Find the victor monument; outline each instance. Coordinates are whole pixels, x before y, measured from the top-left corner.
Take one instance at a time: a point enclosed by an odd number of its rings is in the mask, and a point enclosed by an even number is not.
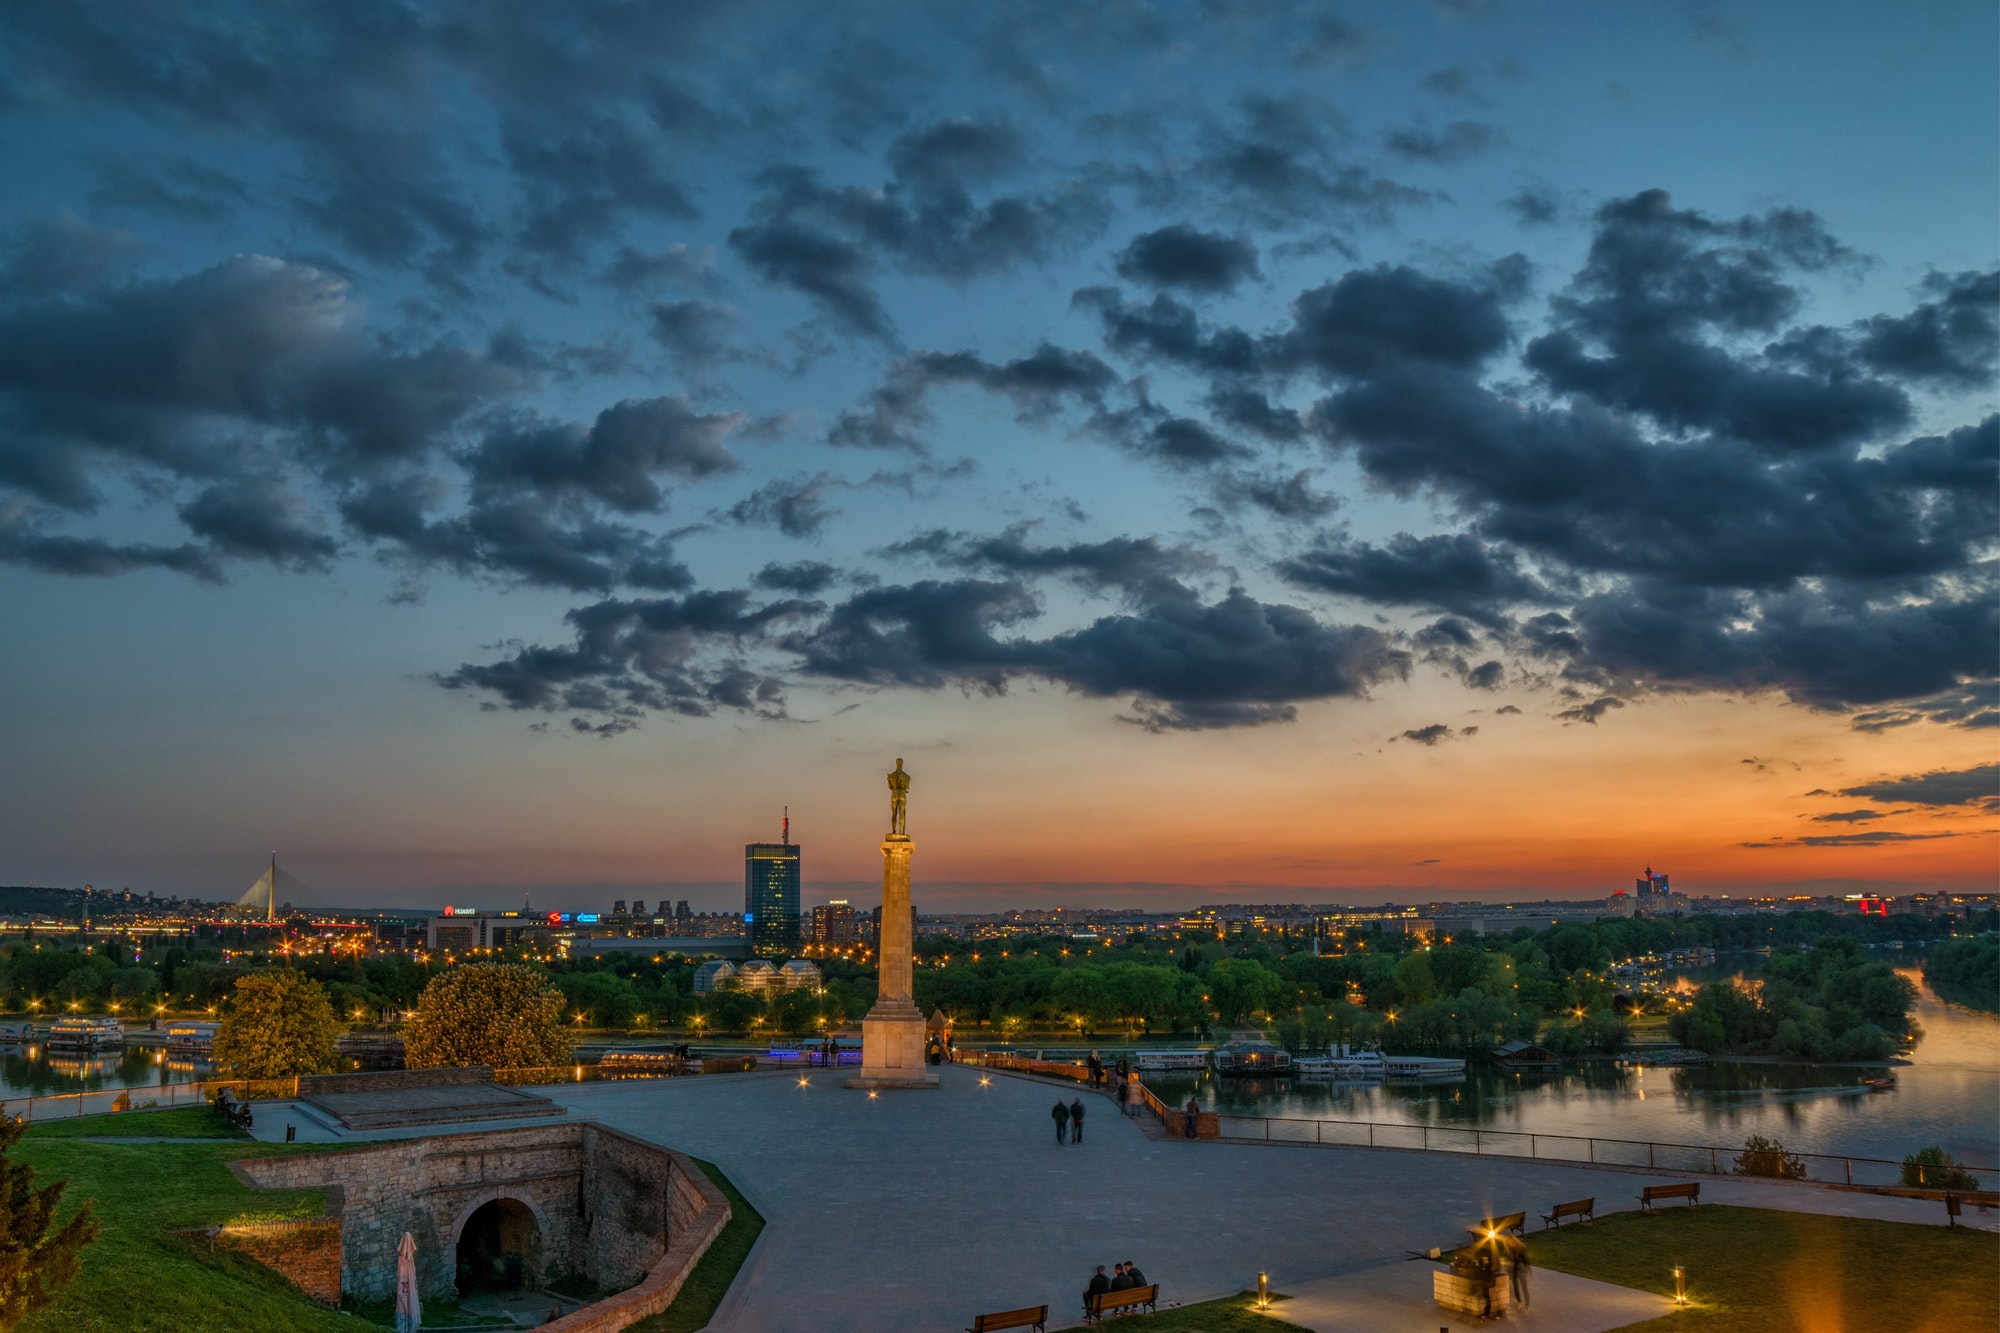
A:
[[[910,894],[910,864],[913,845],[907,833],[907,801],[911,778],[898,757],[895,770],[886,776],[890,794],[890,832],[880,845],[885,858],[878,954],[879,977],[878,1000],[863,1020],[863,1060],[861,1069],[847,1084],[857,1088],[935,1088],[939,1075],[925,1063],[925,1019],[915,1004],[912,991],[913,917]]]

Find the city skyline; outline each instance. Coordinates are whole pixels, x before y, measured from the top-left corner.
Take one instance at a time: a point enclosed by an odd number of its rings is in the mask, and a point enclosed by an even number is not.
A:
[[[444,8],[377,25],[359,8],[288,17],[225,4],[0,16],[0,142],[18,186],[0,202],[0,656],[0,881],[233,897],[275,848],[327,905],[601,907],[617,898],[742,900],[735,859],[792,810],[807,900],[870,897],[880,866],[879,773],[898,754],[921,776],[919,907],[1187,905],[1236,897],[1591,898],[1662,866],[1685,892],[1990,890],[2000,829],[1996,469],[1996,17],[1991,7],[1281,5],[1235,14],[1193,4],[970,12],[511,10],[465,25]]]

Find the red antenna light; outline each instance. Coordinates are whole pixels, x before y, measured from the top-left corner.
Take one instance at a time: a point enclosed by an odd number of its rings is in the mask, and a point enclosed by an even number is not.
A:
[[[783,807],[782,830],[782,841],[784,845],[789,845],[789,823],[788,806]]]

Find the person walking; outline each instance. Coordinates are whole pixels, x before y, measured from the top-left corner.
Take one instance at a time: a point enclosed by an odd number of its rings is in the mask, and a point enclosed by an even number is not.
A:
[[[1191,1095],[1184,1110],[1184,1138],[1193,1139],[1197,1136],[1198,1118],[1198,1104],[1195,1096]]]
[[[1060,1144],[1066,1141],[1068,1126],[1070,1118],[1070,1109],[1058,1099],[1052,1110],[1051,1115],[1055,1123],[1055,1131],[1056,1141]]]
[[[1129,1096],[1129,1089],[1127,1083],[1121,1078],[1118,1084],[1116,1096],[1121,1116],[1126,1115]]]
[[[1079,1097],[1073,1100],[1069,1107],[1069,1114],[1072,1125],[1072,1142],[1080,1145],[1082,1138],[1085,1108]]]

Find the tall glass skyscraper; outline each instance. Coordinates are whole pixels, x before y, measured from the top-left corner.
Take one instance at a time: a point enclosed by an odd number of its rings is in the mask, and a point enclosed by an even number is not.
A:
[[[795,954],[800,946],[801,928],[800,846],[786,842],[778,844],[756,843],[746,845],[745,931],[754,954]]]

